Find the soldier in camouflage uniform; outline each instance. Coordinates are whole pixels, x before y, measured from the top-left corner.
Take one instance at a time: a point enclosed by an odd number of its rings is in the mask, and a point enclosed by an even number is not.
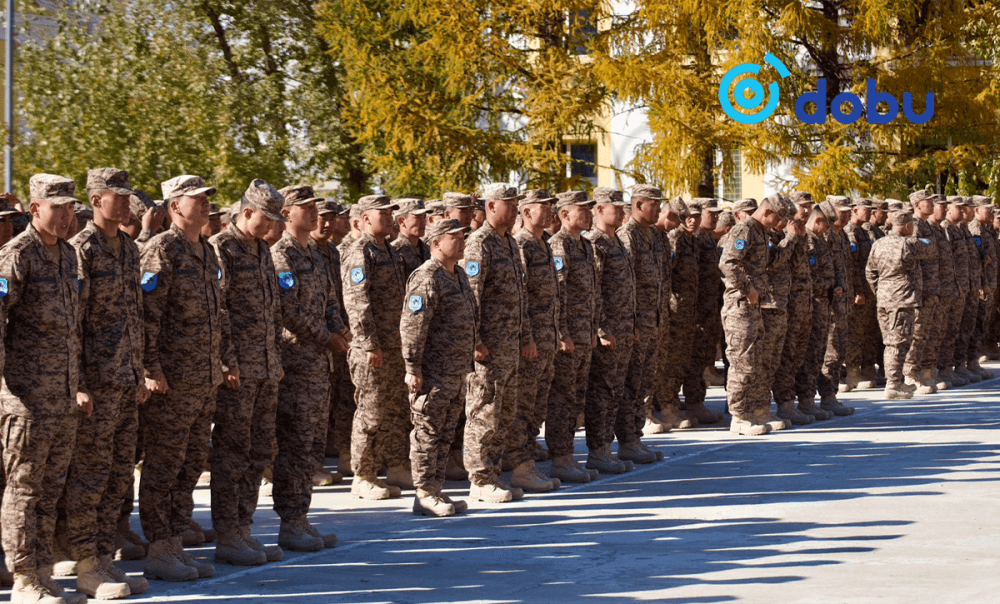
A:
[[[850,318],[846,361],[847,372],[846,381],[850,388],[875,388],[874,367],[866,372],[863,366],[864,349],[870,342],[867,332],[878,329],[878,325],[872,293],[864,276],[872,241],[864,225],[869,225],[870,216],[872,209],[872,200],[865,198],[856,198],[853,205],[850,222],[843,229],[848,238],[855,277],[854,287],[858,301]]]
[[[624,397],[625,380],[632,351],[639,334],[635,327],[635,279],[628,253],[615,231],[622,223],[625,203],[621,192],[602,187],[593,190],[596,205],[592,227],[585,236],[593,244],[597,277],[602,298],[597,323],[598,345],[593,349],[585,407],[586,439],[588,450],[587,468],[603,473],[620,474],[633,468],[632,462],[619,461],[611,452],[610,446],[614,438],[614,425],[619,406]]]
[[[427,210],[422,200],[414,198],[403,198],[392,201],[400,208],[392,214],[400,229],[400,235],[392,242],[392,246],[397,250],[404,267],[404,272],[407,277],[417,268],[430,258],[429,244],[422,240],[425,234]]]
[[[851,209],[849,197],[841,196],[827,196],[826,201],[820,206],[830,223],[830,228],[826,235],[838,283],[843,289],[843,295],[832,300],[831,305],[832,314],[822,370],[817,380],[818,391],[821,397],[820,407],[837,415],[850,415],[854,409],[843,405],[836,399],[842,371],[842,367],[846,354],[849,335],[848,329],[851,311],[858,300],[853,289],[856,282],[856,267],[851,258],[850,243],[842,228],[849,222]]]
[[[913,329],[913,341],[908,351],[904,371],[907,383],[915,386],[917,394],[932,394],[937,391],[932,376],[928,375],[927,367],[936,356],[936,352],[932,348],[934,340],[932,336],[938,319],[938,293],[939,289],[938,248],[933,231],[928,221],[933,213],[933,200],[929,192],[921,190],[909,195],[914,214],[913,229],[917,242],[915,246],[922,274],[920,304],[915,309]]]
[[[893,215],[893,229],[884,237],[878,240],[872,247],[866,270],[866,277],[877,298],[879,322],[885,344],[885,354],[884,365],[887,382],[885,393],[887,399],[909,399],[913,390],[905,386],[903,373],[903,365],[913,338],[915,314],[921,303],[921,286],[922,270],[916,246],[920,244],[911,238],[914,231],[913,217],[910,213],[900,212]]]
[[[274,221],[287,222],[280,213],[284,200],[273,187],[261,180],[253,180],[238,205],[237,216],[225,230],[210,239],[223,270],[222,290],[227,318],[223,335],[228,344],[223,346],[228,355],[222,359],[226,387],[217,391],[213,433],[211,490],[213,527],[218,531],[215,561],[239,565],[256,565],[283,557],[280,547],[265,548],[252,537],[250,528],[256,509],[261,476],[272,460],[279,381],[283,375],[279,347],[281,332],[281,306],[275,269],[270,250],[262,240]]]
[[[971,200],[974,216],[969,223],[970,232],[982,259],[982,282],[984,295],[979,299],[975,326],[970,342],[966,360],[967,371],[978,374],[981,379],[990,379],[994,375],[980,366],[979,359],[989,320],[996,296],[998,281],[997,267],[1000,266],[1000,246],[991,228],[993,211],[992,198],[975,194]]]
[[[590,241],[582,237],[582,232],[591,228],[593,201],[582,190],[558,193],[555,207],[563,226],[549,241],[557,276],[560,305],[560,336],[559,349],[555,357],[553,381],[549,393],[545,439],[552,457],[552,476],[564,482],[587,482],[597,476],[596,470],[592,475],[573,459],[573,437],[579,415],[584,409],[591,354],[597,340],[597,324],[600,314],[600,284],[597,278],[593,246]]]
[[[473,213],[476,205],[471,196],[465,194],[452,192],[448,192],[443,195],[442,203],[444,210],[443,215],[443,219],[453,219],[458,220],[463,227],[470,227]]]
[[[73,209],[75,184],[71,179],[49,174],[35,174],[30,181],[32,223],[0,250],[0,295],[7,315],[6,364],[0,399],[4,470],[6,481],[2,510],[2,537],[7,567],[15,575],[11,601],[86,602],[85,594],[65,594],[52,578],[53,550],[57,500],[62,493],[74,446],[78,419],[77,408],[89,415],[93,411],[90,395],[79,390],[81,343],[78,330],[80,281],[76,252],[64,239],[74,218]]]
[[[952,388],[966,385],[968,381],[953,370],[956,368],[956,342],[960,336],[959,331],[965,308],[971,295],[979,295],[972,291],[968,257],[968,249],[963,232],[960,227],[962,220],[965,201],[962,196],[950,196],[946,198],[947,207],[945,218],[941,223],[951,248],[953,264],[953,272],[958,293],[943,317],[939,327],[942,333],[938,362],[939,372]]]
[[[726,287],[722,315],[727,344],[727,357],[730,363],[727,385],[727,400],[732,419],[730,430],[733,434],[750,435],[767,434],[771,429],[770,423],[762,423],[755,413],[760,387],[755,381],[764,366],[762,360],[764,328],[759,304],[769,290],[766,271],[770,256],[766,231],[776,226],[780,219],[781,208],[770,198],[764,200],[750,217],[736,225],[730,233],[719,264]]]
[[[642,431],[646,421],[646,399],[651,395],[656,363],[656,350],[667,324],[667,295],[663,265],[665,251],[662,239],[654,226],[659,216],[662,194],[660,188],[641,184],[633,187],[631,194],[631,213],[627,221],[616,232],[626,250],[635,279],[636,323],[639,339],[635,342],[626,375],[624,395],[620,402],[614,426],[615,435],[619,443],[618,458],[639,463],[651,463],[662,458],[662,452],[652,450],[641,441]]]
[[[464,252],[466,228],[453,218],[437,222],[428,229],[432,257],[418,268],[407,280],[406,308],[403,312],[400,328],[407,383],[410,393],[410,410],[414,428],[410,435],[410,454],[413,480],[416,490],[412,512],[431,516],[447,516],[466,511],[466,502],[452,500],[442,493],[452,440],[464,402],[463,377],[473,369],[473,356],[477,341],[476,304],[468,278],[457,264]]]
[[[482,501],[500,503],[522,498],[524,492],[518,487],[507,487],[499,482],[500,462],[508,439],[507,433],[517,416],[518,358],[534,359],[539,354],[532,333],[525,290],[525,273],[516,242],[509,232],[517,217],[517,205],[521,198],[514,187],[494,185],[485,192],[487,222],[468,237],[463,263],[478,304],[477,324],[481,330],[475,354],[475,372],[469,375],[465,410],[467,419],[464,435],[464,458],[471,480],[470,497]]]
[[[932,340],[930,347],[931,352],[925,360],[930,366],[924,366],[934,377],[935,389],[942,390],[952,387],[952,375],[940,366],[941,352],[947,338],[946,332],[951,315],[955,313],[960,296],[963,306],[965,293],[959,286],[959,281],[952,244],[948,237],[946,219],[948,207],[947,199],[942,195],[933,195],[933,214],[928,221],[937,248],[938,256],[939,287],[938,308],[930,336]]]
[[[399,496],[401,488],[413,488],[407,435],[409,430],[407,396],[399,330],[406,276],[402,262],[396,249],[384,241],[392,226],[392,212],[398,209],[385,195],[364,196],[357,204],[361,213],[362,236],[349,247],[342,257],[341,275],[345,305],[354,337],[347,357],[355,387],[356,406],[351,443],[351,461],[354,474],[352,493],[361,498],[376,499]],[[386,482],[377,479],[377,473],[384,463],[388,469]]]
[[[537,437],[547,414],[549,391],[553,379],[554,361],[559,339],[559,302],[557,276],[550,246],[542,237],[545,225],[549,223],[555,198],[546,189],[527,190],[517,205],[525,226],[514,237],[525,272],[525,293],[528,317],[524,329],[530,329],[537,356],[529,358],[522,352],[519,366],[517,391],[518,401],[515,422],[509,433],[509,441],[505,454],[514,469],[510,485],[530,492],[546,492],[558,487],[561,481],[547,478],[535,465],[538,446]]]
[[[224,322],[224,301],[221,290],[222,270],[212,246],[199,234],[209,215],[208,196],[216,192],[198,176],[181,175],[160,184],[173,217],[170,229],[154,237],[142,248],[141,259],[145,339],[144,364],[147,387],[153,392],[149,402],[139,410],[145,456],[139,491],[140,517],[145,535],[152,541],[144,572],[149,579],[186,580],[214,576],[214,566],[198,562],[182,548],[181,535],[189,528],[194,505],[192,493],[208,458],[211,424],[215,410],[216,389],[224,379],[222,367]]]
[[[970,284],[970,289],[958,329],[955,344],[955,368],[954,373],[969,383],[978,383],[982,378],[978,372],[970,371],[967,366],[969,347],[975,327],[979,301],[985,294],[982,273],[982,254],[976,244],[969,227],[974,211],[969,205],[970,198],[962,198],[963,202],[961,206],[962,214],[957,226],[965,242],[966,255]]]
[[[116,529],[123,497],[134,497],[131,490],[138,426],[138,403],[148,397],[143,374],[142,291],[139,282],[139,249],[133,241],[120,233],[119,226],[128,220],[131,191],[127,172],[110,167],[88,171],[87,191],[95,211],[93,219],[69,242],[76,250],[81,282],[80,296],[83,361],[79,390],[89,393],[94,402],[93,414],[78,418],[76,445],[67,477],[65,499],[71,511],[66,518],[66,541],[69,557],[78,562],[77,588],[91,597],[111,599],[144,592],[149,586],[144,578],[131,579],[112,565]]]

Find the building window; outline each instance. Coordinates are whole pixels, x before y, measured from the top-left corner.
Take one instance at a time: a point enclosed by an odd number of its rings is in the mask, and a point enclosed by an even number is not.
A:
[[[566,145],[566,152],[570,159],[568,169],[568,176],[572,178],[575,177],[587,181],[596,186],[597,182],[596,164],[597,154],[597,147],[596,143],[590,142],[584,143],[572,143]]]
[[[573,52],[577,55],[585,55],[590,54],[590,51],[584,44],[592,39],[597,33],[597,27],[591,11],[586,9],[582,9],[576,12],[572,11],[569,14],[569,31],[570,39],[576,42]]]
[[[733,167],[731,170],[727,170],[724,165],[720,165],[721,173],[721,184],[720,188],[723,193],[723,198],[731,201],[735,201],[743,197],[742,190],[742,177],[741,154],[739,149],[735,149],[728,151],[724,151],[732,163]]]

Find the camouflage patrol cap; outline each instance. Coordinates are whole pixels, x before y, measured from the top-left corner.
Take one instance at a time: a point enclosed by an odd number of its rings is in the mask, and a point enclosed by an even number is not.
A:
[[[130,196],[130,213],[139,221],[145,213],[150,209],[156,207],[156,205],[151,198],[142,191],[135,188]]]
[[[898,212],[903,210],[904,204],[901,200],[893,199],[889,199],[885,200],[888,208],[889,212],[893,213]]]
[[[691,211],[685,202],[682,197],[678,196],[670,200],[667,204],[667,209],[678,217],[682,222],[691,215]]]
[[[921,189],[910,194],[908,198],[912,205],[918,202],[928,199],[932,198],[932,193],[925,189]]]
[[[873,209],[873,202],[870,198],[860,197],[854,199],[853,204],[853,208],[864,208]]]
[[[372,211],[387,209],[395,211],[399,207],[393,203],[388,196],[382,195],[368,195],[359,199],[356,205],[359,209],[358,211],[362,214]]]
[[[442,199],[443,209],[474,209],[475,205],[471,196],[466,194],[455,192],[445,192]]]
[[[895,226],[903,226],[913,221],[914,216],[910,211],[901,210],[891,213],[893,224]]]
[[[360,218],[363,212],[358,204],[354,204],[349,207],[348,214],[350,220],[355,220]]]
[[[305,205],[309,203],[315,203],[323,200],[322,197],[317,196],[312,186],[304,184],[289,185],[278,191],[284,200],[284,207],[295,205]]]
[[[52,174],[40,173],[32,176],[29,181],[30,199],[46,200],[50,203],[56,205],[72,204],[78,201],[74,196],[75,188],[75,183],[72,179]]]
[[[525,192],[518,204],[518,211],[522,210],[526,206],[534,204],[550,204],[557,201],[557,197],[553,196],[547,189],[533,189],[525,191]]]
[[[77,201],[74,205],[74,213],[77,219],[90,220],[94,217],[93,209],[89,206]]]
[[[425,202],[425,207],[428,211],[428,215],[438,217],[443,216],[445,211],[445,207],[442,201],[434,199],[436,200],[430,200]]]
[[[395,219],[409,215],[423,215],[429,213],[424,204],[423,200],[419,198],[401,198],[392,201],[398,208],[394,213]]]
[[[217,203],[210,203],[210,210],[209,215],[210,217],[219,216],[227,212],[229,209],[221,209]]]
[[[790,196],[791,201],[796,205],[813,204],[813,198],[809,192],[801,191],[793,191]]]
[[[610,204],[622,207],[627,205],[623,198],[623,194],[621,191],[607,187],[598,187],[593,190],[593,197],[596,204]]]
[[[828,202],[838,211],[851,210],[851,201],[849,197],[841,195],[826,195],[826,201]]]
[[[281,214],[281,210],[285,205],[285,200],[281,193],[264,180],[256,179],[250,183],[241,200],[241,208],[250,208],[261,211],[270,219],[284,223],[289,221]]]
[[[728,210],[723,210],[720,214],[719,219],[717,225],[718,228],[722,228],[731,227],[735,225],[735,217],[732,211]]]
[[[784,217],[785,211],[785,206],[780,195],[778,194],[773,194],[763,199],[760,205],[765,206],[772,210],[774,212],[779,214],[779,216]]]
[[[734,213],[739,211],[751,213],[757,210],[758,206],[757,200],[753,198],[746,198],[736,201],[731,208]]]
[[[324,199],[316,203],[319,216],[320,215],[331,214],[340,215],[344,214],[347,210],[337,202],[329,199]]]
[[[884,211],[888,211],[889,207],[888,208],[888,203],[886,200],[877,198],[873,200],[873,209],[878,210]]]
[[[595,201],[589,197],[585,191],[567,191],[556,194],[557,201],[554,207],[558,210],[571,206],[577,206],[590,207],[595,205]]]
[[[980,195],[972,195],[972,205],[975,207],[987,207],[993,205],[993,200],[991,197]]]
[[[941,194],[935,194],[931,196],[933,202],[937,205],[948,205],[948,198]]]
[[[99,168],[88,170],[86,188],[88,192],[110,189],[115,193],[121,195],[132,195],[132,190],[129,184],[129,176],[127,171],[114,168]]]
[[[515,201],[521,199],[521,195],[518,194],[517,187],[511,186],[505,183],[497,183],[484,187],[484,201],[505,200],[510,200]]]
[[[174,198],[182,196],[195,196],[203,194],[210,196],[214,195],[218,190],[214,187],[206,187],[204,181],[200,176],[190,175],[181,175],[170,179],[161,183],[161,188],[164,199],[168,201]]]
[[[21,213],[20,210],[15,207],[5,198],[0,198],[0,217],[15,215]]]
[[[643,199],[657,201],[662,201],[663,198],[661,189],[655,186],[647,184],[637,184],[632,187],[631,194],[631,200],[636,200]]]
[[[470,231],[470,227],[463,227],[461,223],[456,219],[441,220],[427,226],[425,233],[425,238],[427,242],[431,242],[437,238],[446,234],[463,233]]]
[[[688,206],[699,211],[721,212],[723,210],[718,205],[718,200],[714,198],[704,197],[698,197],[700,198],[695,198],[688,203]]]

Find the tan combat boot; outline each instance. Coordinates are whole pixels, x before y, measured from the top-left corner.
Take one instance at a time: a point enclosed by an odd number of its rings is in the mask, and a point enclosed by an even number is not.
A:
[[[820,407],[824,410],[830,412],[837,416],[847,416],[852,415],[855,411],[853,407],[846,406],[839,402],[835,395],[828,395],[821,398]]]
[[[468,509],[468,503],[464,500],[454,500],[452,499],[442,491],[438,494],[444,501],[452,505],[455,509],[455,514],[460,514],[466,512]]]
[[[611,444],[606,444],[601,447],[601,451],[603,455],[612,459],[613,460],[618,461],[625,465],[626,472],[634,470],[635,465],[633,461],[623,459],[619,457],[611,451]]]
[[[562,482],[577,483],[585,483],[591,481],[591,474],[577,464],[572,455],[561,455],[554,458],[552,462],[551,475]]]
[[[586,469],[594,469],[603,474],[620,474],[625,473],[627,469],[624,462],[615,459],[605,453],[603,447],[598,449],[589,451],[587,461],[585,465]]]
[[[233,530],[218,534],[214,557],[216,562],[238,566],[255,566],[264,564],[268,561],[266,554],[253,548],[243,540],[238,530]]]
[[[351,467],[351,455],[349,449],[344,451],[341,451],[338,460],[338,472],[344,477],[353,477],[354,473]]]
[[[146,578],[153,580],[176,581],[190,581],[198,578],[198,572],[195,568],[187,566],[181,561],[176,552],[172,540],[165,539],[151,542],[143,573]]]
[[[794,401],[788,401],[781,403],[777,403],[777,417],[789,421],[794,425],[806,425],[816,422],[815,416],[809,414],[803,413],[796,409]]]
[[[298,520],[299,525],[309,534],[319,538],[323,541],[324,548],[334,548],[339,542],[337,535],[332,533],[323,535],[312,525],[307,516],[302,516]]]
[[[994,374],[991,372],[981,367],[979,359],[967,364],[969,372],[979,375],[981,382],[992,378]]]
[[[514,500],[513,492],[497,482],[492,482],[485,485],[479,485],[472,483],[470,489],[470,498],[488,503],[502,503]]]
[[[65,577],[77,575],[77,561],[71,559],[69,553],[69,548],[67,544],[65,534],[59,534],[57,530],[52,549],[52,558],[55,562],[52,566],[52,575],[58,577]],[[45,577],[40,577],[43,581]]]
[[[336,484],[340,484],[343,480],[343,475],[338,471],[332,471],[320,466],[314,474],[312,479],[314,487],[319,487],[328,486]]]
[[[860,383],[864,380],[860,367],[856,367],[852,367],[847,370],[847,374],[845,378],[845,387],[844,391],[852,391],[858,388]]]
[[[885,396],[886,400],[906,400],[912,398],[913,394],[905,391],[900,388],[899,385],[889,380],[885,388]]]
[[[275,545],[271,546],[265,546],[253,537],[251,530],[249,526],[243,526],[238,529],[244,542],[252,548],[256,550],[264,553],[268,562],[280,561],[283,557],[283,551],[280,546]]]
[[[918,376],[919,382],[916,393],[922,395],[927,395],[936,393],[937,389],[932,380],[932,378],[927,370],[921,370]]]
[[[356,474],[352,482],[351,494],[361,499],[376,500],[387,499],[401,496],[401,488],[387,485],[383,481],[376,479],[370,480]]]
[[[171,540],[178,559],[185,565],[194,568],[198,574],[198,578],[209,578],[213,577],[215,573],[214,569],[214,565],[207,563],[198,561],[189,552],[185,551],[182,545],[180,536],[174,536]]]
[[[116,530],[115,543],[116,552],[120,559],[125,560],[138,560],[144,558],[146,555],[149,543],[131,529],[128,517],[121,517]]]
[[[455,515],[455,507],[436,494],[431,493],[417,488],[413,505],[413,514],[437,517],[445,517]]]
[[[66,600],[58,596],[51,593],[42,583],[36,573],[32,572],[30,573],[17,573],[13,574],[13,586],[11,592],[11,604],[66,604]]]
[[[136,595],[144,593],[148,590],[148,581],[143,577],[131,577],[114,565],[110,555],[98,557],[101,565],[110,576],[117,582],[125,583],[129,588],[131,595]]]
[[[394,486],[404,490],[413,490],[414,487],[410,462],[407,461],[404,465],[393,466],[388,468],[385,483],[390,486]]]
[[[707,387],[717,387],[725,385],[725,377],[718,371],[714,365],[712,365],[705,368],[703,375]]]
[[[642,446],[639,441],[625,444],[619,443],[618,456],[619,460],[628,461],[638,464],[647,464],[659,461],[662,457],[658,457],[656,453]]]
[[[799,397],[798,410],[803,413],[814,417],[816,421],[821,421],[831,419],[834,415],[831,413],[822,409],[815,404],[815,397]]]
[[[295,521],[288,521],[282,520],[280,524],[278,543],[279,547],[285,550],[307,552],[318,551],[324,549],[323,538],[311,534],[299,523]]]
[[[680,402],[676,400],[662,405],[660,421],[672,429],[687,429],[694,428],[698,423],[697,419],[687,416],[680,410]]]
[[[757,423],[752,415],[742,417],[735,414],[731,418],[730,431],[733,434],[751,436],[756,436],[768,434],[771,430],[768,424]]]
[[[868,365],[860,368],[861,378],[859,382],[858,381],[857,389],[873,389],[877,387],[877,374],[874,365]]]
[[[449,457],[447,462],[445,475],[447,480],[458,481],[465,481],[469,479],[468,471],[465,468],[461,450],[453,450],[449,452]]]
[[[670,426],[664,423],[659,419],[653,416],[647,416],[642,431],[643,435],[649,436],[659,434],[667,433],[671,430]]]
[[[92,556],[79,561],[76,581],[77,591],[94,598],[102,600],[121,599],[131,595],[131,590],[127,583],[115,580],[101,564],[97,557]]]
[[[685,413],[688,418],[693,418],[699,424],[715,424],[722,420],[724,414],[713,412],[707,408],[702,401],[697,403],[688,403]]]
[[[511,485],[522,489],[526,492],[533,493],[540,493],[552,491],[554,487],[553,483],[538,472],[534,460],[528,460],[515,467],[511,479]]]
[[[981,377],[977,371],[970,367],[968,363],[963,363],[961,366],[962,375],[965,377],[969,384],[977,383],[981,381]]]
[[[769,403],[766,407],[760,407],[753,410],[750,414],[753,418],[754,423],[765,424],[769,426],[771,431],[778,431],[787,429],[791,427],[792,422],[775,416],[771,411]]]
[[[52,570],[52,566],[45,566],[37,569],[37,577],[40,582],[48,591],[51,595],[61,599],[67,604],[86,604],[88,600],[86,594],[79,592],[70,593],[65,591],[53,577]]]
[[[950,389],[951,385],[945,377],[944,372],[941,370],[936,368],[928,371],[933,383],[938,391],[942,391]]]

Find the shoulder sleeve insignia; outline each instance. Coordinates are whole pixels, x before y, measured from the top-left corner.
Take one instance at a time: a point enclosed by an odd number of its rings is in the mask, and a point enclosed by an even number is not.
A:
[[[0,278],[0,297],[5,297],[8,292],[8,282],[6,278]]]
[[[926,245],[930,245],[930,240],[926,238],[919,238],[919,241]]]
[[[218,268],[217,280],[222,280],[223,274],[222,267]]]
[[[555,267],[557,271],[562,271],[564,267],[564,258],[562,257],[554,257],[553,259]]]
[[[282,289],[288,290],[292,288],[295,284],[295,279],[293,273],[288,271],[279,273],[278,278],[279,284]]]
[[[473,277],[477,276],[480,272],[480,266],[479,262],[475,261],[469,261],[466,266],[466,272],[469,277]]]
[[[151,292],[155,290],[157,283],[157,274],[149,272],[145,272],[141,280],[141,285],[144,291]]]
[[[734,247],[737,251],[741,251],[745,249],[746,245],[746,241],[742,239],[737,239],[734,243]]]
[[[423,308],[423,300],[421,296],[417,295],[410,295],[408,302],[408,309],[414,313],[420,312]]]
[[[365,277],[364,272],[362,268],[358,267],[351,270],[350,275],[351,281],[355,284],[359,284],[364,281]]]
[[[852,242],[851,242],[850,246],[851,250],[852,253],[856,253],[858,251],[858,247],[856,243]]]
[[[816,259],[815,255],[810,255],[809,258],[809,262],[810,266],[814,266],[816,263]]]

